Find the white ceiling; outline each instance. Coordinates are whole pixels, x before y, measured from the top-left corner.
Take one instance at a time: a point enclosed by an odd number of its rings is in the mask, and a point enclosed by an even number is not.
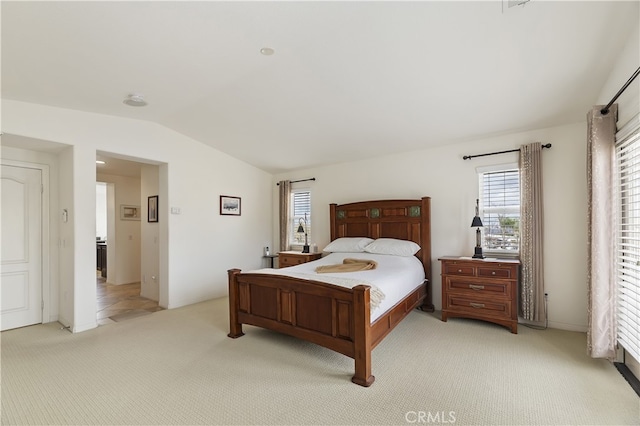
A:
[[[504,133],[583,121],[639,16],[638,2],[588,1],[559,2],[537,0],[503,11],[502,1],[327,2],[206,2],[2,2],[2,97],[10,99],[157,122],[272,173],[406,151]],[[131,92],[144,93],[149,105],[140,109],[123,105],[123,99]],[[260,55],[262,47],[274,48],[274,56]]]

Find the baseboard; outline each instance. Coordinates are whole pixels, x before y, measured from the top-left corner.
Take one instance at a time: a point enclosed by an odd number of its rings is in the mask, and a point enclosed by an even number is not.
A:
[[[624,363],[614,362],[615,366],[620,373],[626,380],[639,397],[640,395],[640,381],[631,371]]]
[[[548,324],[549,329],[550,328],[559,329],[561,330],[578,332],[585,333],[587,332],[587,327],[585,326],[580,325],[570,324],[559,322],[550,321]]]
[[[93,321],[87,324],[75,325],[75,323],[71,329],[73,333],[78,333],[99,327],[97,321]]]

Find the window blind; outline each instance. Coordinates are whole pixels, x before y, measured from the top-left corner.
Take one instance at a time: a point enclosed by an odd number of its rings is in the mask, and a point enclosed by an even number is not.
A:
[[[617,183],[619,202],[619,215],[618,234],[616,244],[617,324],[617,342],[637,360],[640,361],[640,114],[636,116],[620,129],[616,135],[616,143]]]
[[[520,188],[519,169],[506,170],[485,172],[481,173],[480,188],[482,212],[481,214],[484,227],[484,247],[488,250],[508,250],[516,253],[519,249],[520,198]]]
[[[309,239],[311,235],[311,192],[307,190],[292,191],[292,224],[291,222],[292,230],[291,235],[293,244],[304,244],[305,240],[304,235],[297,232],[301,219],[305,220],[305,213],[306,215],[306,230]]]

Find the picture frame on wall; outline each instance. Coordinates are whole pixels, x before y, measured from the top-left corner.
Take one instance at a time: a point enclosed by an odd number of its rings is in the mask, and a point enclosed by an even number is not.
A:
[[[241,216],[241,197],[230,196],[220,195],[220,215],[226,215]]]
[[[148,199],[148,222],[158,222],[158,195],[154,195],[156,196],[149,196]]]
[[[126,205],[122,204],[120,207],[120,220],[129,220],[140,221],[140,206],[132,205]]]

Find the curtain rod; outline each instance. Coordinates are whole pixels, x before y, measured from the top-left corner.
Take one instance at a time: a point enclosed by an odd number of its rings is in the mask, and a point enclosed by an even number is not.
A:
[[[310,179],[306,179],[291,181],[291,183],[293,183],[308,181],[314,181],[317,179],[315,178],[308,178]],[[278,183],[275,184],[278,185],[279,185],[279,181]]]
[[[521,150],[519,149],[514,149],[512,150],[508,150],[496,152],[482,154],[474,155],[463,156],[463,160],[471,159],[476,157],[480,157],[494,155],[513,152],[517,152]],[[552,143],[548,143],[543,145],[542,144],[542,148],[552,148]]]
[[[640,67],[638,67],[638,68],[635,72],[623,86],[616,94],[606,106],[600,111],[602,115],[607,115],[611,106],[617,99],[640,73]]]

